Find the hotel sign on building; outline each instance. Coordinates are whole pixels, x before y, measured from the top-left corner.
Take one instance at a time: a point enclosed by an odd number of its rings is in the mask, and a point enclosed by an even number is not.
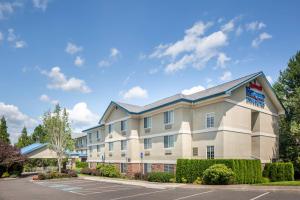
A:
[[[246,99],[247,103],[253,104],[253,105],[264,108],[265,104],[265,96],[262,92],[263,90],[261,85],[260,85],[255,81],[251,82],[250,82],[248,86],[246,88]]]

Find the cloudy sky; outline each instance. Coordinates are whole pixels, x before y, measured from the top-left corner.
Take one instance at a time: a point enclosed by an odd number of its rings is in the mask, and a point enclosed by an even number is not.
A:
[[[91,0],[87,1],[71,0],[0,0],[0,116],[4,115],[7,119],[11,138],[15,142],[24,125],[31,131],[39,123],[44,112],[52,108],[58,102],[68,110],[74,131],[79,131],[90,126],[95,125],[111,100],[121,101],[142,105],[176,93],[189,94],[239,77],[244,75],[263,70],[271,82],[276,81],[280,70],[284,69],[289,58],[299,50],[300,39],[299,16],[300,1],[196,1],[162,1],[158,0],[146,1],[139,0],[117,1],[111,0],[107,1]]]

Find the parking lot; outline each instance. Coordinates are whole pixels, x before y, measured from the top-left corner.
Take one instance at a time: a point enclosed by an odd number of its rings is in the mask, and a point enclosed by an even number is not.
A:
[[[246,200],[264,200],[269,199],[275,200],[280,199],[291,200],[300,199],[300,189],[287,190],[283,189],[279,190],[253,189],[237,189],[224,187],[224,189],[191,187],[185,186],[166,188],[153,188],[131,185],[95,181],[91,180],[78,179],[58,180],[32,181],[29,179],[15,179],[17,180],[3,181],[0,182],[0,199],[44,199],[51,199],[55,200],[64,199],[88,199],[119,200],[123,199],[134,200],[140,199],[151,200],[155,199],[160,200],[179,200],[183,199],[192,200],[201,199],[214,200],[218,199],[223,200],[231,199]]]

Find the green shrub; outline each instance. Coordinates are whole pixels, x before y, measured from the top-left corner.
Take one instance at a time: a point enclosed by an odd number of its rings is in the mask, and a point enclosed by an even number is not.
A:
[[[160,172],[152,172],[148,174],[148,181],[153,182],[170,182],[171,180],[172,178],[173,180],[174,176],[172,173]]]
[[[109,164],[98,164],[96,168],[96,169],[100,171],[100,175],[102,176],[109,177],[120,177],[121,175],[119,171],[116,167],[115,165]]]
[[[201,177],[197,177],[197,179],[192,183],[195,184],[202,184],[202,178]]]
[[[294,171],[293,164],[290,162],[286,163],[278,162],[277,163],[273,163],[269,164],[267,169],[265,165],[264,174],[267,178],[268,176],[272,182],[281,181],[293,181],[294,179]]]
[[[204,171],[202,179],[205,184],[216,185],[223,185],[232,184],[234,181],[235,175],[233,171],[225,165],[223,164],[216,164],[214,165],[213,165]]]
[[[270,181],[270,179],[266,177],[262,177],[262,179],[261,183],[269,183]]]
[[[7,172],[5,172],[2,174],[2,178],[6,178],[10,176],[11,175]]]
[[[77,161],[75,162],[76,168],[84,168],[88,167],[88,163],[86,162]]]
[[[264,176],[262,177],[270,177],[270,169],[271,163],[266,163],[264,167],[262,175]]]
[[[205,170],[211,166],[215,164],[224,164],[234,172],[236,176],[234,182],[238,184],[245,184],[260,183],[262,175],[261,168],[261,162],[258,160],[254,160],[232,159],[213,159],[209,160],[191,159],[178,159],[176,169],[176,182],[182,182],[182,177],[186,178],[188,183],[193,183],[198,177],[202,177]]]

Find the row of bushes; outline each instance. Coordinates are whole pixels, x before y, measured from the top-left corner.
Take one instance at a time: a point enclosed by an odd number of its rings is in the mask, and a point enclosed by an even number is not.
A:
[[[116,166],[109,164],[98,164],[96,168],[97,169],[91,169],[86,167],[86,168],[81,169],[80,173],[84,174],[97,176],[112,177],[120,177],[121,175],[119,171],[116,167]]]
[[[55,172],[44,173],[41,173],[35,176],[33,176],[33,180],[40,180],[51,179],[62,178],[66,178],[77,177],[77,173],[73,170],[67,170],[61,173]]]
[[[260,183],[262,178],[261,167],[261,162],[258,160],[253,160],[231,159],[220,159],[208,160],[186,159],[178,159],[176,169],[176,182],[182,183],[184,179],[188,183],[192,183],[199,177],[203,177],[203,172],[211,166],[217,164],[223,164],[232,170],[233,173],[235,174],[233,182],[239,184],[247,184]]]
[[[294,168],[292,163],[290,162],[286,163],[279,162],[275,163],[267,163],[264,168],[263,172],[263,176],[270,179],[272,182],[279,181],[293,181],[294,179]]]
[[[8,168],[2,165],[0,165],[0,177],[6,178],[7,177],[13,177],[20,176],[23,170],[23,163],[13,163],[12,165],[8,167]]]
[[[77,160],[75,163],[77,169],[78,168],[87,168],[88,167],[88,163],[86,162],[82,162]]]

